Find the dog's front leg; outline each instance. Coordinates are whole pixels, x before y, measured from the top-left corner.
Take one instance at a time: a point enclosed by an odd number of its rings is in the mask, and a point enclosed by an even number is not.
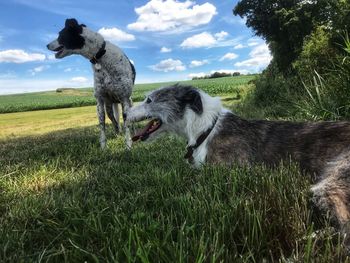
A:
[[[132,106],[132,104],[130,98],[128,98],[123,102],[122,103],[123,121],[123,126],[125,133],[125,138],[126,144],[128,149],[131,149],[132,143],[131,136],[127,121],[126,120],[126,114],[128,111]]]
[[[105,104],[103,100],[102,99],[98,99],[97,102],[97,111],[99,123],[100,131],[100,145],[102,149],[104,149],[106,145],[105,125]]]

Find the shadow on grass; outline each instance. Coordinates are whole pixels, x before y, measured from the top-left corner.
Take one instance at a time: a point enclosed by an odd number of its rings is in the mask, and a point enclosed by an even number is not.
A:
[[[282,166],[273,171],[263,167],[245,168],[204,167],[200,170],[192,170],[183,160],[184,143],[172,137],[166,137],[153,144],[138,144],[130,151],[126,151],[122,136],[108,140],[108,149],[101,151],[98,142],[98,129],[92,127],[54,132],[44,136],[0,141],[0,225],[0,260],[9,262],[26,261],[80,262],[84,261],[153,262],[178,262],[182,259],[189,262],[218,261],[273,261],[283,258],[307,260],[312,256],[324,260],[345,258],[331,234],[326,233],[324,238],[311,238],[312,228],[308,207],[308,182],[301,177],[294,166]],[[109,132],[109,139],[114,136]]]
[[[235,97],[229,97],[221,98],[221,101],[224,102],[238,101],[242,98],[241,97],[239,94]]]
[[[112,128],[108,125],[107,130],[108,146],[106,150],[101,150],[98,142],[99,136],[99,129],[95,126],[63,130],[46,134],[41,136],[31,136],[12,139],[0,140],[0,161],[12,169],[12,166],[25,166],[33,164],[38,165],[40,164],[45,165],[56,161],[58,166],[62,165],[65,166],[67,161],[74,167],[79,167],[83,164],[87,164],[99,159],[99,165],[103,165],[103,162],[125,162],[129,165],[133,163],[138,162],[137,151],[127,151],[123,141],[123,135],[116,136],[111,132]],[[167,165],[163,155],[153,160],[156,161],[161,160],[158,165],[164,165],[168,167],[170,160]],[[152,149],[160,144],[147,144],[146,147],[142,146],[141,149]],[[173,148],[174,139],[169,138],[165,141],[171,141],[172,143],[169,147]],[[135,149],[140,149],[137,144],[133,144]],[[61,158],[70,160],[62,161]],[[153,159],[149,158],[150,162]]]

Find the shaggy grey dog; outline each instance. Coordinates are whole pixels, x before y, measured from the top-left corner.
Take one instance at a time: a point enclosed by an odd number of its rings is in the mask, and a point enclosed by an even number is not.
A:
[[[112,123],[117,134],[119,131],[119,117],[118,104],[121,103],[123,113],[127,111],[132,105],[131,99],[130,99],[135,79],[135,68],[120,48],[107,41],[98,33],[92,31],[82,24],[78,24],[77,19],[66,19],[65,26],[59,33],[58,38],[47,45],[48,49],[56,52],[55,57],[60,59],[73,54],[80,54],[91,61],[94,74],[94,92],[97,102],[97,109],[100,128],[100,144],[103,149],[106,145],[105,124],[105,111]],[[131,148],[131,140],[129,130],[124,121],[125,137],[127,146]]]
[[[172,132],[186,138],[188,142],[186,158],[196,166],[206,163],[231,165],[235,163],[242,165],[263,164],[274,167],[283,160],[293,160],[299,163],[303,173],[311,174],[315,183],[311,189],[315,205],[320,209],[329,213],[336,223],[345,233],[350,233],[348,228],[350,217],[350,122],[298,122],[255,120],[245,120],[223,108],[219,98],[213,98],[202,91],[189,86],[174,85],[156,90],[147,96],[145,101],[127,112],[127,121],[135,122],[147,119],[151,119],[148,125],[132,138],[136,141],[140,140],[145,141],[156,137],[165,132]]]

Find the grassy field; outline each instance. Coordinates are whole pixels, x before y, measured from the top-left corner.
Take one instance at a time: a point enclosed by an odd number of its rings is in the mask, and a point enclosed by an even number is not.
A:
[[[96,104],[96,100],[93,96],[92,90],[88,88],[84,89],[69,89],[59,93],[55,91],[51,91],[31,93],[18,94],[10,95],[4,95],[0,96],[0,113],[4,113],[19,112],[36,110],[49,109],[61,108],[74,107],[78,107],[83,106],[92,105]]]
[[[185,141],[170,136],[151,144],[136,143],[130,152],[125,149],[122,136],[115,137],[112,133],[112,127],[108,127],[108,148],[103,151],[99,149],[97,121],[94,106],[86,107],[17,113],[0,114],[0,242],[0,262],[251,262],[348,262],[339,237],[328,225],[327,219],[319,216],[310,209],[308,189],[311,183],[298,172],[298,167],[292,164],[283,164],[273,170],[261,166],[228,168],[217,166],[208,166],[198,170],[191,169],[184,161]],[[234,107],[238,98],[232,94],[224,99],[225,106]]]
[[[51,109],[95,105],[96,101],[94,97],[92,88],[86,88],[84,89],[66,89],[61,92],[54,91],[33,93],[10,95],[6,95],[0,96],[0,113],[4,113],[28,111],[34,110]],[[255,78],[254,74],[249,76],[241,76],[216,79],[204,80],[183,81],[180,83],[193,85],[206,91],[216,95],[221,95],[234,94],[239,91],[239,87],[246,85],[251,80]],[[169,82],[167,83],[137,84],[134,89],[132,97],[133,101],[139,101],[143,100],[146,93],[156,88],[174,83],[176,82]]]
[[[85,127],[97,124],[96,106],[85,106],[83,107],[61,109],[43,110],[2,114],[0,114],[0,140],[4,139],[27,136],[41,135],[49,132],[75,128]],[[106,118],[107,123],[111,122]]]

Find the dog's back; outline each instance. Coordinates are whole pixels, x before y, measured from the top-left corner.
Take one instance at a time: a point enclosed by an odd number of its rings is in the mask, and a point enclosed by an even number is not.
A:
[[[291,159],[299,163],[302,170],[313,174],[322,172],[328,162],[332,161],[337,156],[350,149],[350,122],[289,122],[285,121],[245,120],[231,113],[226,113],[220,122],[219,126],[213,138],[208,145],[208,152],[207,161],[211,163],[223,163],[230,164],[238,162],[243,164],[262,163],[269,165],[276,165],[283,159]]]

